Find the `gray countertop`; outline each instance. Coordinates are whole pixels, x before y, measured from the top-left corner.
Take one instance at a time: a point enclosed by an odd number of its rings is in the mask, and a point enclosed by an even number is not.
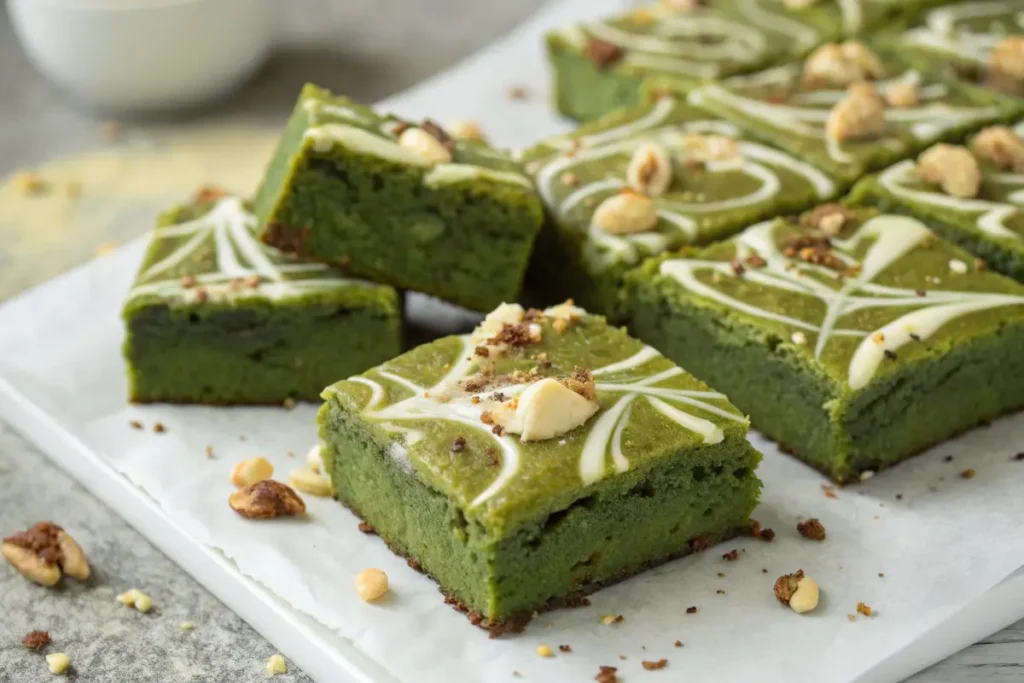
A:
[[[52,591],[30,584],[12,571],[0,570],[0,682],[27,683],[52,680],[41,656],[21,648],[20,637],[31,629],[48,630],[55,641],[51,651],[68,652],[74,667],[68,679],[100,683],[208,681],[239,683],[267,680],[264,662],[276,650],[241,620],[6,425],[0,422],[0,533],[11,533],[41,519],[53,519],[73,530],[93,564],[94,576],[85,584],[72,583]],[[275,123],[284,118],[301,83],[310,79],[369,102],[415,83],[496,38],[542,4],[542,0],[289,0],[290,11],[282,30],[282,48],[251,84],[222,106],[189,116],[198,125],[226,122]],[[0,13],[0,176],[24,166],[89,149],[101,140],[101,129],[96,118],[78,111],[36,74],[20,53],[5,14]],[[916,676],[913,683],[968,681],[1024,682],[1024,620]],[[141,587],[151,595],[156,609],[147,616],[121,607],[113,598],[128,587]],[[0,292],[4,279],[3,262],[15,256],[16,244],[0,239]],[[274,680],[304,682],[310,679],[295,670]],[[180,630],[183,621],[195,624],[194,630]]]

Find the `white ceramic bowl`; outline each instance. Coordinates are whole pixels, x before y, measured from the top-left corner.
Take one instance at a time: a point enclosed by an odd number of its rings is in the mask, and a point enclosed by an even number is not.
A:
[[[17,35],[34,65],[54,83],[91,107],[118,113],[134,113],[191,107],[225,94],[242,83],[263,63],[272,45],[275,11],[279,0],[8,0],[9,12]]]

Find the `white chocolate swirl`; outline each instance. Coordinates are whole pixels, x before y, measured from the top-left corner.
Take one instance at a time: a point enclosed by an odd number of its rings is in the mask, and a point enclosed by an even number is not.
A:
[[[971,26],[976,22],[989,25],[993,22],[1001,19],[1012,26],[1016,26],[1018,32],[1024,29],[1024,0],[972,0],[934,9],[927,13],[923,26],[910,29],[903,34],[903,40],[912,45],[933,51],[946,53],[958,59],[980,65],[986,65],[991,52],[1005,35],[1003,31],[977,30]]]

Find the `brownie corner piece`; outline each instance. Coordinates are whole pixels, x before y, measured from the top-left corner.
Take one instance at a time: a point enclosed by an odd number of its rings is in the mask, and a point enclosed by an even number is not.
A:
[[[301,262],[257,241],[255,217],[241,198],[222,196],[177,207],[160,218],[121,313],[127,331],[123,351],[127,367],[130,400],[143,403],[156,402],[219,404],[278,404],[290,400],[316,401],[326,385],[389,358],[400,350],[401,308],[397,292],[392,288],[351,279],[326,265]]]
[[[449,603],[469,613],[473,622],[497,632],[520,628],[536,611],[579,602],[586,594],[669,559],[703,549],[746,528],[761,489],[755,471],[761,455],[746,441],[747,419],[726,400],[654,350],[574,305],[564,304],[542,311],[506,304],[493,311],[471,335],[441,338],[327,389],[318,420],[325,459],[338,499],[365,520],[393,551],[410,559],[438,582]]]
[[[283,250],[341,267],[353,275],[425,293],[477,310],[487,310],[506,300],[514,300],[519,293],[530,252],[544,215],[532,184],[511,155],[478,140],[455,139],[435,122],[409,123],[308,84],[303,90],[254,201],[263,240]]]
[[[772,221],[753,226],[731,239],[684,257],[670,256],[650,260],[630,275],[628,286],[632,330],[731,398],[759,430],[838,482],[854,481],[864,471],[878,471],[976,425],[1024,407],[1024,355],[1024,287],[987,269],[963,250],[937,237],[924,223],[907,216],[829,204],[807,214],[799,221]]]

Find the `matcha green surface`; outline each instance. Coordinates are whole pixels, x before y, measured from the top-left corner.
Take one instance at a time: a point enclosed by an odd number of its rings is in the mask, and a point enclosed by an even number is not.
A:
[[[542,210],[530,182],[506,153],[475,141],[445,140],[453,161],[434,164],[398,143],[399,135],[411,125],[392,116],[385,116],[309,84],[303,90],[254,202],[264,241],[315,260],[342,266],[347,272],[403,288],[421,291],[474,309],[485,310],[517,296],[531,248],[542,219]]]
[[[920,104],[912,107],[887,107],[885,111],[886,129],[882,135],[873,139],[834,141],[826,138],[825,127],[830,110],[846,96],[845,89],[831,86],[811,87],[803,82],[803,63],[793,63],[707,85],[691,92],[689,100],[740,126],[752,134],[820,167],[847,182],[856,181],[867,172],[885,167],[942,140],[955,140],[990,123],[1011,120],[1020,113],[1021,102],[959,82],[943,71],[920,68],[884,49],[876,49],[888,75],[876,84],[883,97],[892,83],[911,82],[918,85]]]
[[[751,417],[755,426],[840,482],[862,471],[879,469],[980,422],[1024,407],[1024,359],[1018,351],[1024,340],[1024,286],[976,266],[972,256],[934,236],[922,223],[910,218],[862,210],[830,244],[834,267],[813,263],[800,256],[800,240],[814,234],[783,221],[755,225],[732,240],[711,246],[688,258],[670,256],[651,260],[629,277],[631,325],[639,335],[725,393]]]
[[[650,104],[613,114],[584,126],[570,135],[551,138],[526,151],[523,157],[547,209],[548,221],[531,263],[530,289],[547,293],[547,302],[571,297],[588,308],[618,320],[622,314],[619,293],[623,273],[645,258],[689,244],[701,244],[726,237],[747,225],[772,216],[799,211],[834,196],[839,189],[827,174],[781,151],[743,137],[735,125],[716,119],[676,98],[662,97]],[[627,168],[635,149],[646,143],[659,144],[673,159],[673,180],[664,194],[654,199],[660,220],[654,230],[624,235],[607,234],[592,222],[600,203],[627,188]],[[706,136],[720,136],[738,141],[738,157],[696,163],[692,158],[694,141],[700,142]]]
[[[653,350],[596,316],[584,315],[560,333],[549,316],[540,321],[542,339],[493,360],[492,375],[480,375],[481,361],[468,337],[447,337],[417,348],[377,368],[328,388],[319,418],[326,462],[340,500],[366,519],[393,549],[418,561],[440,583],[442,591],[493,622],[519,618],[543,606],[632,574],[651,564],[690,552],[690,540],[700,537],[712,541],[737,533],[747,522],[761,487],[753,472],[760,457],[746,442],[747,419],[717,394]],[[548,440],[523,442],[516,434],[495,434],[481,416],[493,408],[496,392],[511,400],[539,378],[566,376],[579,367],[593,372],[600,410],[580,427]]]
[[[1024,282],[1024,174],[1002,170],[985,160],[978,160],[982,170],[982,183],[978,197],[960,198],[946,194],[937,186],[922,182],[917,175],[914,161],[901,162],[859,183],[850,197],[853,202],[875,205],[927,219],[937,232],[971,252],[997,271]],[[1024,122],[1015,126],[1019,136],[1024,136]]]
[[[133,401],[225,404],[248,403],[277,403],[289,398],[315,400],[326,384],[379,362],[400,349],[400,305],[397,293],[389,287],[350,279],[325,265],[302,263],[256,240],[256,220],[239,198],[226,196],[213,203],[190,204],[163,214],[122,311],[127,330],[124,352],[128,365],[130,397]]]
[[[950,63],[967,79],[981,83],[993,49],[1005,36],[1024,33],[1024,21],[1020,20],[1024,8],[1024,0],[963,0],[933,9],[922,16],[916,24],[901,35],[898,41],[901,49],[921,60],[931,63]],[[1024,95],[1024,82],[1020,82],[1020,90],[1014,94]]]

